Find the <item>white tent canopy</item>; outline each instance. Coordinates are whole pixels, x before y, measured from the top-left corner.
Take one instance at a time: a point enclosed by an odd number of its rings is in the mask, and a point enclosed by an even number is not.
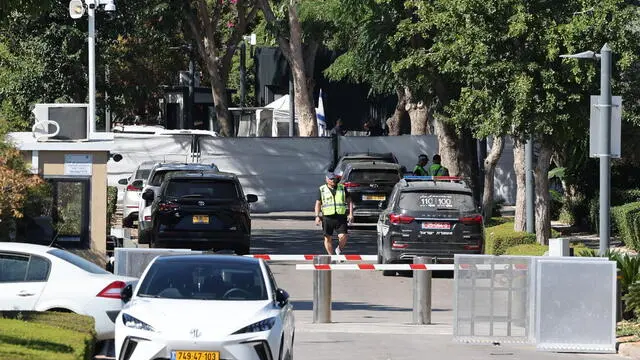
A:
[[[269,136],[276,137],[289,135],[290,113],[290,108],[289,95],[285,94],[271,103],[266,105],[264,109],[256,110],[256,128],[259,130],[257,136]],[[319,135],[324,136],[326,132],[326,123],[322,120],[318,119],[318,125]],[[324,110],[321,102],[319,108],[316,108],[316,114],[321,113],[324,119]],[[295,118],[295,123],[298,124],[298,115]],[[271,125],[269,132],[269,124]]]

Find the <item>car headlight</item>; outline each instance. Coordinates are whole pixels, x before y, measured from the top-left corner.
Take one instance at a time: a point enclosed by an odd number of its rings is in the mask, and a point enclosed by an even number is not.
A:
[[[274,326],[276,319],[276,317],[271,317],[252,324],[245,327],[233,333],[233,334],[237,334],[257,332],[265,331],[269,330]]]
[[[156,331],[153,327],[146,323],[132,316],[125,313],[123,313],[122,318],[124,325],[130,328],[131,328],[148,331]]]

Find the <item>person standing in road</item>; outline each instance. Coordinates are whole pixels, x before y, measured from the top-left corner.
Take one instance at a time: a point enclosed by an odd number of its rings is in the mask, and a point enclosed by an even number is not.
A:
[[[433,163],[429,168],[429,176],[449,176],[449,172],[447,168],[441,165],[441,157],[438,153],[433,156]]]
[[[317,200],[315,204],[315,222],[318,227],[322,223],[324,235],[324,245],[326,250],[329,255],[333,255],[333,246],[332,239],[334,230],[337,232],[339,242],[335,252],[339,256],[346,246],[348,238],[348,224],[354,220],[352,214],[353,206],[349,195],[342,184],[337,183],[338,179],[334,173],[331,172],[326,175],[326,184],[320,186]]]
[[[428,156],[424,154],[419,155],[419,156],[417,165],[414,167],[413,174],[415,176],[426,176],[428,175],[428,171],[424,168],[428,163]]]

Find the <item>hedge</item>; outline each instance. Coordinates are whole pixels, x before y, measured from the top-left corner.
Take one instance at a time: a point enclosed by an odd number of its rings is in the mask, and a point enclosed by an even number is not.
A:
[[[107,234],[110,234],[110,229],[112,225],[113,219],[116,212],[117,202],[117,198],[118,192],[117,187],[113,186],[107,186],[107,217],[106,221],[107,227]]]
[[[630,248],[636,251],[640,249],[640,202],[634,202],[619,206],[612,207],[611,210],[612,223],[615,223],[615,226],[623,242]]]
[[[510,221],[495,226],[485,227],[485,254],[500,255],[504,254],[507,249],[516,245],[529,244],[536,244],[536,237],[535,233],[519,232],[514,231],[514,222]],[[551,232],[551,237],[554,238],[560,236],[560,233],[552,229]]]
[[[504,251],[504,255],[527,256],[542,256],[548,250],[548,246],[535,243],[532,244],[523,244],[510,247]]]
[[[0,313],[0,359],[27,360],[33,359],[50,360],[89,360],[93,358],[95,339],[94,321],[93,317],[70,313],[36,312],[5,311]]]

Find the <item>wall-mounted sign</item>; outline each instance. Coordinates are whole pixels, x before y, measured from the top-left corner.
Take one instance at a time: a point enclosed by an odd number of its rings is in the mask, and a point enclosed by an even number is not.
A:
[[[93,156],[89,154],[65,154],[64,171],[64,175],[81,176],[88,176],[92,175]]]

